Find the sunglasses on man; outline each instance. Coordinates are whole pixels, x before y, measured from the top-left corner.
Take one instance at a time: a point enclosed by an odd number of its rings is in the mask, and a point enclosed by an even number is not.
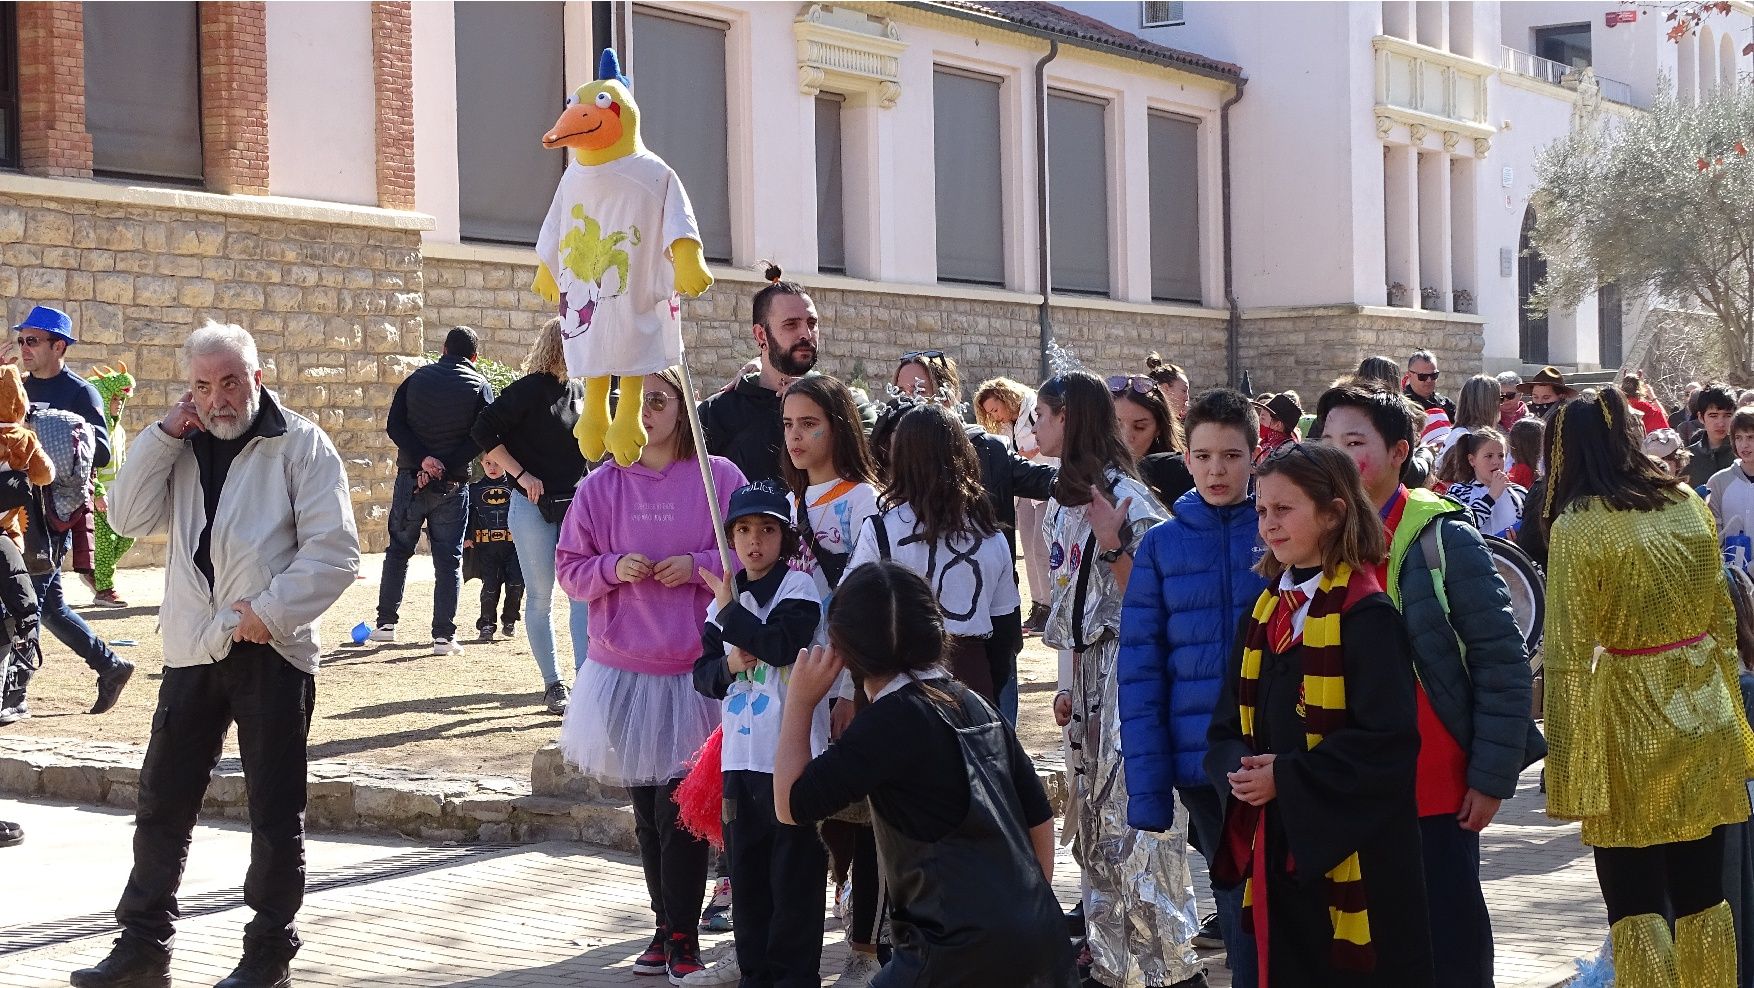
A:
[[[1433,382],[1438,380],[1442,371],[1434,371],[1432,372],[1415,372],[1411,375],[1422,382]]]
[[[918,360],[942,360],[945,356],[944,351],[935,349],[927,350],[908,351],[902,354],[899,359],[899,364],[905,364]]]

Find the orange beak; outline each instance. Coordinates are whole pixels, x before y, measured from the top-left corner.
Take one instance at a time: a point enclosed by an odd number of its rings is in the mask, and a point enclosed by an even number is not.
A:
[[[618,103],[611,102],[608,108],[600,108],[587,102],[568,107],[543,139],[544,146],[548,148],[565,147],[593,151],[602,150],[615,144],[622,137],[621,109]]]

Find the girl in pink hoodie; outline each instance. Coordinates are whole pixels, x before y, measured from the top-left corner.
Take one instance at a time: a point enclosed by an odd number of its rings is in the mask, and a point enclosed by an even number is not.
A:
[[[625,469],[608,460],[582,480],[560,531],[556,557],[556,578],[569,597],[589,604],[590,648],[578,674],[559,740],[564,755],[586,774],[631,791],[636,833],[656,921],[656,935],[635,963],[636,973],[678,975],[699,969],[697,933],[708,865],[709,846],[676,826],[677,808],[671,797],[690,760],[720,720],[720,705],[695,691],[691,670],[701,651],[700,620],[714,596],[698,574],[701,567],[724,576],[686,409],[680,373],[674,368],[639,379],[623,379],[621,401],[642,401],[642,419],[649,438],[638,462]],[[709,458],[721,508],[745,479],[729,460]]]

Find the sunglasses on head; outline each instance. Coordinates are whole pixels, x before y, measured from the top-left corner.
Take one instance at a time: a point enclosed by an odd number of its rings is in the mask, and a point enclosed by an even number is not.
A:
[[[898,363],[905,364],[917,360],[938,360],[945,357],[944,351],[935,349],[925,350],[909,351],[902,354]]]
[[[1107,378],[1107,385],[1112,396],[1118,396],[1129,390],[1141,395],[1149,394],[1155,390],[1155,382],[1148,377],[1137,375],[1115,375]]]
[[[1423,382],[1429,382],[1438,380],[1442,371],[1426,372],[1414,372],[1412,376]]]

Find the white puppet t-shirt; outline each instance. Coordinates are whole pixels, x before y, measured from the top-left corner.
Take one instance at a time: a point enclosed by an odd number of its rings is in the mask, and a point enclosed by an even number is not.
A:
[[[681,362],[680,300],[673,290],[674,271],[668,251],[673,240],[701,238],[682,182],[664,161],[644,149],[631,155],[591,167],[571,160],[563,174],[537,240],[537,256],[553,275],[560,292],[563,346],[569,377],[651,374]]]

